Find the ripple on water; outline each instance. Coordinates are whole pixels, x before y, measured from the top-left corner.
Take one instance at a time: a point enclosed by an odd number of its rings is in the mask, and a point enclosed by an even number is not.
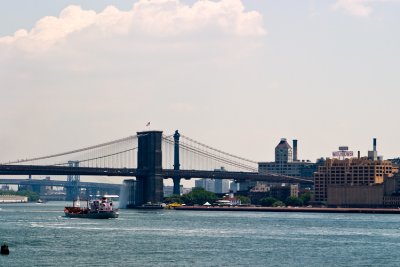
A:
[[[0,257],[0,266],[189,266],[355,266],[397,266],[397,256],[400,244],[400,218],[394,215],[272,213],[242,212],[146,211],[121,210],[119,219],[113,220],[96,220],[74,219],[63,217],[63,203],[51,203],[51,205],[22,205],[10,207],[0,215],[0,237],[9,243],[12,252],[11,257]]]

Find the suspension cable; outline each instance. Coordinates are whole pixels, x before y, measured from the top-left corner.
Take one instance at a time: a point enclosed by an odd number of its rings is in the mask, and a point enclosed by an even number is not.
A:
[[[117,155],[122,154],[129,151],[132,151],[138,148],[136,147],[131,149],[126,150],[111,154],[97,157],[89,159],[81,160],[76,160],[80,163],[86,162],[99,159],[103,159],[107,157],[111,157]],[[60,166],[69,164],[68,162],[66,163],[59,163],[51,165],[49,166]]]
[[[200,142],[185,136],[181,134],[181,137],[202,146],[215,151],[226,155],[232,157],[245,161],[253,163],[258,164],[258,162],[248,159],[231,154],[215,148],[211,147]]]
[[[112,141],[96,145],[83,148],[70,151],[51,155],[47,156],[38,157],[29,159],[19,160],[7,163],[10,164],[21,163],[26,162],[40,160],[46,159],[63,156],[77,153],[85,151],[103,147],[125,141],[132,140],[138,137],[137,136],[136,134],[135,136],[131,136]]]
[[[234,161],[230,159],[224,158],[213,153],[209,153],[202,151],[197,148],[185,143],[181,143],[180,146],[184,150],[192,152],[210,159],[216,160],[216,161],[228,164],[228,165],[240,168],[254,171],[257,170],[257,169],[249,165]],[[169,139],[163,139],[167,142],[171,144],[173,141]],[[221,153],[226,155],[228,153]],[[233,157],[236,158],[240,158],[238,157]],[[218,150],[213,150],[216,151]]]

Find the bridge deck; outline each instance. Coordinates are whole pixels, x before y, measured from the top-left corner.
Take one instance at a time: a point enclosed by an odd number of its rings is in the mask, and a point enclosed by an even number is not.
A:
[[[52,166],[20,165],[0,165],[0,175],[70,175],[93,176],[108,176],[131,177],[143,176],[147,174],[147,170],[141,170],[133,168],[100,168],[78,167]],[[160,174],[165,178],[171,178],[175,177],[188,179],[193,178],[229,179],[240,180],[246,180],[290,183],[313,184],[312,180],[274,174],[261,174],[254,172],[241,172],[219,171],[186,170],[179,170],[163,169]]]

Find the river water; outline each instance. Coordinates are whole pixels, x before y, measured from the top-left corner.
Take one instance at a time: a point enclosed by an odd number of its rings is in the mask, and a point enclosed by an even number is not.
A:
[[[64,202],[50,202],[43,204],[16,204],[0,205],[0,242],[8,242],[11,254],[7,256],[0,256],[0,266],[156,266],[340,266],[400,266],[400,215],[295,213],[219,212],[185,211],[164,210],[154,211],[120,210],[120,218],[107,220],[72,219],[63,217]]]

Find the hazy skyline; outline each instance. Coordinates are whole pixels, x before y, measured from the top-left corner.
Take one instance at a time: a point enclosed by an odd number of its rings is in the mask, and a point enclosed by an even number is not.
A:
[[[168,134],[178,129],[187,136],[231,153],[258,161],[273,161],[274,148],[282,137],[299,140],[299,158],[313,160],[321,156],[328,157],[340,145],[347,145],[354,151],[360,150],[364,156],[372,146],[372,137],[378,137],[378,150],[385,158],[398,157],[400,149],[397,107],[399,97],[400,37],[397,32],[400,25],[400,2],[395,0],[286,1],[252,0],[193,1],[175,0],[131,1],[87,1],[83,4],[74,0],[45,1],[8,1],[0,3],[0,53],[1,105],[0,162],[49,154],[91,145],[131,135],[145,129],[146,122],[151,121],[152,128],[164,130]]]

